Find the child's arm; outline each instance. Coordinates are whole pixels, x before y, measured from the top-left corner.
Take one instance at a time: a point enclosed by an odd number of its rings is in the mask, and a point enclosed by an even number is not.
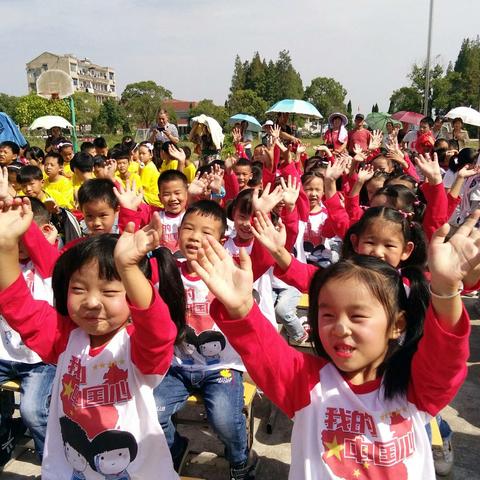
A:
[[[151,207],[143,202],[143,188],[137,189],[137,185],[135,179],[131,182],[127,179],[125,188],[121,184],[113,189],[120,206],[118,223],[121,233],[129,222],[134,222],[136,230],[149,222],[151,214]]]
[[[471,270],[480,265],[480,232],[474,227],[480,216],[480,210],[476,210],[446,243],[445,241],[450,228],[447,223],[435,233],[430,243],[428,265],[431,275],[431,304],[427,313],[423,335],[412,363],[412,378],[408,393],[410,398],[418,406],[432,415],[438,413],[454,396],[464,381],[467,371],[466,364],[469,354],[470,319],[461,301],[461,283]]]
[[[138,262],[150,251],[158,247],[160,241],[162,228],[159,216],[155,212],[149,225],[134,233],[134,223],[127,224],[125,230],[117,242],[114,253],[116,267],[126,291],[126,294],[130,304],[134,329],[131,339],[132,360],[143,374],[165,374],[170,364],[173,353],[173,346],[176,335],[176,328],[171,319],[168,308],[138,266]]]
[[[296,412],[310,403],[310,391],[319,381],[319,370],[326,362],[321,358],[303,354],[290,347],[265,318],[254,304],[252,294],[252,285],[253,281],[250,258],[242,248],[240,252],[240,267],[236,266],[233,260],[217,241],[210,236],[203,242],[203,249],[199,250],[199,261],[192,263],[194,269],[217,298],[212,304],[210,313],[241,357],[254,381],[274,403],[292,418]]]

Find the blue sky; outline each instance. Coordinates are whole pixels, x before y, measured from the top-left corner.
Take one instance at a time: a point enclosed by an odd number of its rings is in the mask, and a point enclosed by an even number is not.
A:
[[[0,0],[2,18],[1,41],[3,66],[8,66],[8,74],[4,71],[0,81],[0,92],[18,95],[25,94],[27,89],[25,63],[44,51],[62,54],[71,53],[99,64],[112,66],[117,72],[117,91],[121,92],[126,84],[142,80],[153,80],[171,90],[175,98],[186,100],[209,98],[222,105],[228,95],[235,54],[249,60],[257,49],[261,56],[276,59],[279,50],[287,49],[306,86],[316,76],[330,76],[341,82],[347,90],[355,111],[370,111],[371,105],[378,102],[381,109],[387,109],[391,91],[407,83],[406,75],[414,62],[424,62],[426,50],[429,0],[404,0],[400,2],[389,0],[246,0],[242,2],[225,0],[61,0]],[[463,38],[477,36],[479,32],[480,2],[471,0],[435,0],[435,11],[432,56],[445,66],[455,60]]]

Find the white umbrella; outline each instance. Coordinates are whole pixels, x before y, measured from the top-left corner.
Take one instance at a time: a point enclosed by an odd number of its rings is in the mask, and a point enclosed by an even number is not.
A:
[[[456,107],[448,112],[445,116],[445,118],[453,119],[457,118],[461,118],[464,123],[475,126],[480,127],[480,113],[474,109],[469,107]]]
[[[72,124],[64,118],[60,116],[55,116],[43,116],[36,119],[33,122],[29,127],[30,130],[38,129],[42,128],[49,129],[53,127],[68,128],[73,128]]]

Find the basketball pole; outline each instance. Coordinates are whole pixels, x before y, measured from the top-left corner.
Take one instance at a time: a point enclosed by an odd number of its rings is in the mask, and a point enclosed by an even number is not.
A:
[[[76,129],[76,119],[75,106],[73,96],[69,96],[69,104],[71,113],[72,133],[72,141],[75,153],[78,152],[78,143]]]

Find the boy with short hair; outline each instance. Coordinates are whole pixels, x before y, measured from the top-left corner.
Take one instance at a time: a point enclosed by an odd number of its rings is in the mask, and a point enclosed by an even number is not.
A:
[[[418,153],[424,155],[427,153],[432,153],[435,139],[431,130],[434,124],[434,120],[428,116],[421,119],[419,130],[416,141],[415,148]]]
[[[253,174],[252,173],[252,166],[250,161],[244,158],[240,158],[233,167],[233,171],[238,181],[239,191],[249,188],[248,183],[251,179]]]
[[[104,156],[106,158],[108,155],[108,147],[106,141],[104,137],[98,137],[94,139],[93,144],[95,148],[95,154],[98,155]]]
[[[199,390],[203,396],[209,422],[225,446],[226,457],[230,464],[230,479],[248,479],[253,478],[254,465],[249,465],[249,457],[245,417],[242,412],[243,406],[243,373],[245,369],[240,358],[210,316],[210,305],[213,298],[205,284],[192,269],[192,262],[197,260],[197,253],[206,235],[210,235],[219,241],[223,241],[227,225],[225,212],[216,202],[209,200],[202,200],[191,205],[185,213],[180,227],[179,238],[179,248],[186,260],[178,263],[186,291],[187,303],[187,332],[185,341],[176,347],[172,365],[161,383],[154,391],[159,421],[164,431],[166,439],[171,451],[175,467],[178,469],[187,448],[188,440],[178,434],[172,422],[171,416],[185,404],[189,395],[195,390]]]
[[[96,155],[96,151],[95,146],[93,143],[94,142],[86,141],[82,143],[80,147],[80,151],[86,153],[90,154],[92,157]]]
[[[66,199],[70,201],[72,208],[74,204],[73,199],[73,189],[72,182],[64,176],[61,173],[63,165],[63,158],[59,153],[51,151],[46,154],[44,165],[44,172],[47,178],[45,179],[44,189],[49,195],[51,191],[56,191],[62,194]]]
[[[0,143],[0,166],[7,166],[17,161],[18,161],[18,157],[20,152],[20,146],[14,142],[10,141],[4,141]]]
[[[125,151],[126,152],[120,152],[112,158],[116,159],[117,167],[115,177],[123,186],[125,189],[127,180],[132,184],[134,181],[139,189],[141,186],[141,179],[139,175],[130,171],[129,164],[130,166],[130,157],[129,153]]]

